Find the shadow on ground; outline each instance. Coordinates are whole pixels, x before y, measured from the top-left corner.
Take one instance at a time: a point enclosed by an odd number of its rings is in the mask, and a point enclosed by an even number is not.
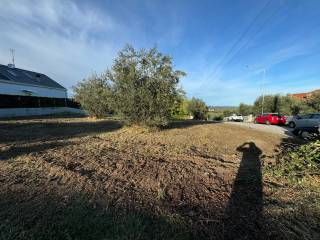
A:
[[[57,148],[61,147],[61,148],[65,147],[71,143],[66,142],[60,143],[62,142],[45,142],[43,143],[36,144],[25,146],[12,146],[5,150],[0,150],[0,161],[5,160],[13,159],[22,155],[29,154],[37,154],[45,151],[49,149]]]
[[[242,159],[235,179],[233,185],[232,191],[229,202],[225,210],[224,239],[258,239],[261,233],[262,225],[263,195],[262,187],[263,187],[261,163],[260,157],[263,151],[252,142],[247,142],[237,148],[238,151],[242,153]]]
[[[170,122],[167,126],[165,126],[162,128],[163,130],[176,129],[186,128],[198,125],[204,125],[218,123],[220,122],[213,121],[195,120],[182,120],[180,121],[174,121]]]
[[[106,132],[114,131],[121,128],[124,125],[119,121],[111,120],[107,120],[91,121],[85,120],[76,122],[74,121],[70,122],[64,121],[51,121],[51,118],[50,121],[30,121],[26,122],[22,121],[18,121],[0,122],[0,143],[20,142],[27,143],[31,141],[38,141],[42,140],[46,141],[57,140],[62,140],[77,137],[81,137]]]
[[[19,192],[8,192],[0,194],[0,239],[12,240],[33,239],[44,239],[48,240],[69,239],[88,240],[121,239],[192,239],[191,235],[186,227],[178,223],[171,223],[169,218],[152,216],[147,214],[129,212],[111,207],[105,208],[92,203],[84,195],[66,195],[62,196],[51,192],[45,195],[37,195],[36,192],[24,195],[20,190]]]

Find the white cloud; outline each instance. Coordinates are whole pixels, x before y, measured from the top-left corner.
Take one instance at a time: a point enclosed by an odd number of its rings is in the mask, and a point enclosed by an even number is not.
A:
[[[82,8],[71,1],[53,0],[39,1],[28,0],[24,1],[6,1],[1,3],[0,14],[0,27],[1,31],[0,46],[0,60],[1,64],[6,64],[9,60],[9,48],[14,48],[16,51],[16,63],[17,67],[29,69],[45,73],[63,85],[70,89],[78,81],[85,77],[93,71],[103,71],[112,61],[118,48],[116,44],[105,40],[101,41],[95,37],[95,34],[114,34],[118,26],[112,18],[105,13],[101,13],[99,10],[91,8]]]

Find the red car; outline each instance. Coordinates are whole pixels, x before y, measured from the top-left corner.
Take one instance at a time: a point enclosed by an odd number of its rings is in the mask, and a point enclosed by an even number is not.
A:
[[[271,113],[264,113],[266,114],[262,114],[262,115],[255,118],[255,123],[260,123],[270,125],[270,124],[279,125],[285,125],[286,123],[286,118],[283,116],[279,114]]]

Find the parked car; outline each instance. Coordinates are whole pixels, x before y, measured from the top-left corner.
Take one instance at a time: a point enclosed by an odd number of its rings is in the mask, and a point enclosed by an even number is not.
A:
[[[319,122],[320,124],[320,113],[316,113],[312,114],[308,114],[300,116],[295,116],[289,119],[288,122],[288,126],[292,128],[301,127],[313,127],[318,125]]]
[[[270,125],[270,124],[279,125],[285,125],[286,121],[286,117],[276,113],[266,113],[261,115],[257,117],[256,117],[254,122],[257,123],[265,124]]]
[[[243,122],[243,116],[239,114],[232,114],[231,116],[227,117],[228,122],[229,121],[232,121]]]

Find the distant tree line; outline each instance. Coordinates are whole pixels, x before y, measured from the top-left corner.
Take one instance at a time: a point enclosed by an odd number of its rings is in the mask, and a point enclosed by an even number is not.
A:
[[[186,99],[184,91],[178,85],[180,78],[186,75],[183,71],[173,69],[172,58],[159,52],[156,48],[136,50],[132,46],[128,45],[121,51],[120,51],[111,68],[102,74],[95,74],[79,82],[74,88],[75,98],[81,105],[91,116],[99,118],[113,112],[121,116],[130,123],[151,126],[166,125],[170,119],[176,116],[187,114],[192,114],[195,119],[205,119],[208,109],[206,105],[202,100],[194,98],[190,100]]]
[[[284,96],[279,94],[271,95],[265,95],[263,100],[263,96],[259,96],[255,101],[253,105],[249,105],[241,103],[238,108],[238,112],[243,115],[247,115],[252,114],[257,115],[261,114],[262,110],[262,102],[263,104],[263,112],[270,113],[279,113],[285,115],[293,115],[309,113],[314,112],[320,112],[320,93],[316,93],[307,99],[300,100],[293,98],[288,95]]]

